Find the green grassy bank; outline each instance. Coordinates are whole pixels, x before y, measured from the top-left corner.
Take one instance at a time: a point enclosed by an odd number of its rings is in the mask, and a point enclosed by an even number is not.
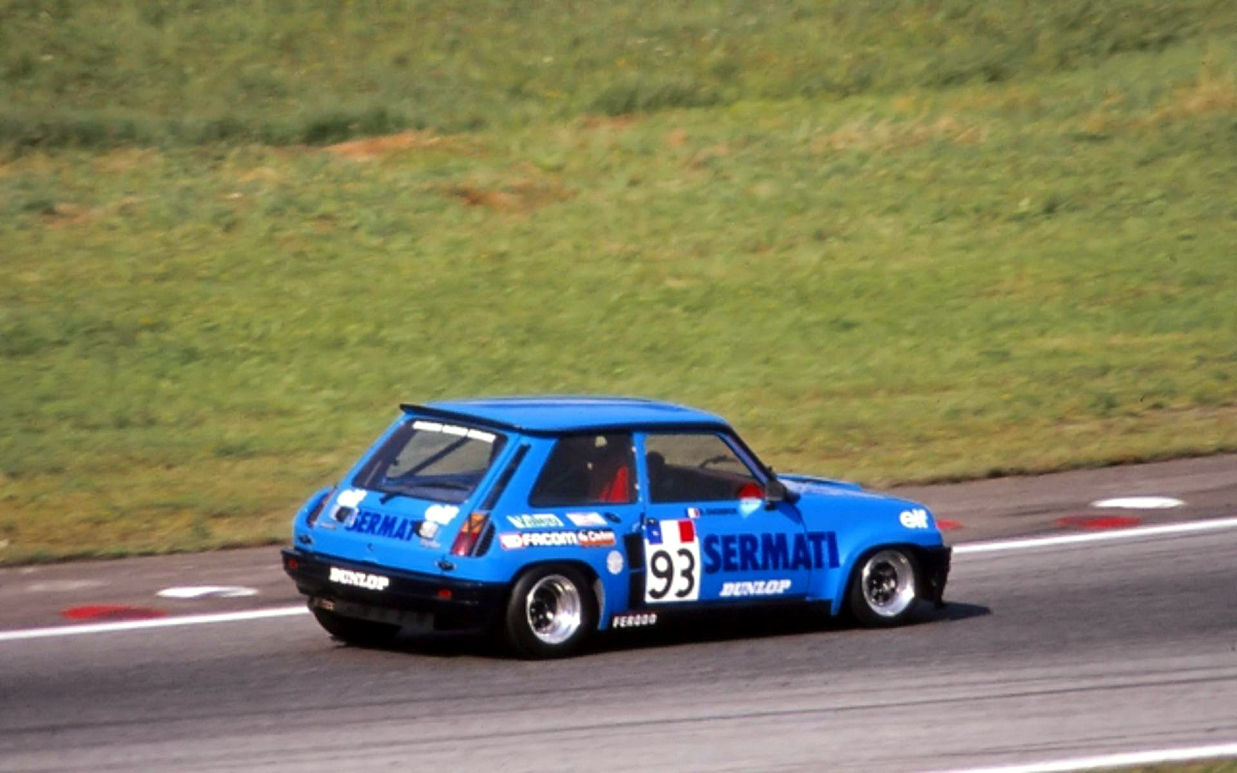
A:
[[[349,3],[226,3],[116,2],[101,4],[0,3],[0,562],[244,544],[283,537],[292,510],[313,487],[335,479],[406,399],[533,392],[635,393],[687,402],[725,414],[773,465],[886,484],[1237,450],[1237,8],[1228,3],[1073,2],[770,4],[766,13],[725,15],[711,4],[410,4]],[[343,110],[331,131],[310,130],[320,110]],[[270,93],[244,90],[248,71],[269,79]],[[372,130],[387,136],[329,146]]]

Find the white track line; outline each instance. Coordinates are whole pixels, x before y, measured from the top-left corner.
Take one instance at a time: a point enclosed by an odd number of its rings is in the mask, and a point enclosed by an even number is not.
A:
[[[307,607],[299,605],[228,613],[172,616],[165,618],[105,623],[59,626],[22,630],[0,631],[0,642],[42,638],[116,632],[182,626],[245,621],[299,615],[308,612]],[[1003,541],[981,542],[959,545],[952,548],[955,555],[1028,549],[1120,539],[1237,528],[1237,517],[1230,518],[1132,528],[1102,533],[1058,536]]]
[[[1000,541],[980,542],[953,546],[954,555],[1016,550],[1113,540],[1237,528],[1237,518],[1218,519],[1129,528],[1088,534],[1074,534]]]
[[[271,608],[229,613],[186,615],[153,619],[104,623],[60,626],[10,631],[0,631],[0,642],[7,641],[88,634],[126,631],[179,626],[233,622],[298,615],[309,612],[306,606],[298,606]]]
[[[1171,762],[1181,762],[1237,756],[1237,742],[1219,745],[1135,752],[1069,759],[1047,762],[958,770],[953,773],[1063,773],[1074,771],[1127,767],[1139,765],[1153,765]]]

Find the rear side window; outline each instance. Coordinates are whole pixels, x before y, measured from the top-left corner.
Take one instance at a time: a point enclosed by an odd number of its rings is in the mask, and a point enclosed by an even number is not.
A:
[[[732,500],[764,496],[763,488],[747,466],[721,437],[713,434],[648,434],[645,440],[646,465],[648,469],[651,501],[659,503]]]
[[[401,425],[367,463],[354,480],[355,486],[383,493],[457,504],[468,498],[499,454],[505,442],[505,437],[491,431],[430,421],[414,420]]]
[[[533,507],[550,507],[607,504],[627,504],[635,501],[635,473],[631,434],[603,434],[564,437],[557,441],[533,488],[529,501]]]

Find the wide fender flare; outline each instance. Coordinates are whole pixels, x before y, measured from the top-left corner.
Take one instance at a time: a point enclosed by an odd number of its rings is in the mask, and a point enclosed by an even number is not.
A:
[[[852,576],[860,562],[879,550],[890,548],[903,549],[916,554],[922,549],[939,546],[941,541],[904,539],[890,540],[886,534],[884,539],[871,536],[864,540],[853,543],[847,547],[840,563],[839,571],[833,580],[831,611],[833,615],[838,615],[845,606],[847,593]]]
[[[606,567],[606,553],[603,551],[599,560],[592,557],[585,558],[578,556],[539,559],[519,566],[507,580],[508,596],[521,576],[543,566],[569,566],[582,573],[588,582],[587,591],[591,592],[598,612],[595,629],[605,630],[614,611],[613,607],[618,597],[614,587],[607,589],[608,582],[628,582],[626,570],[616,576],[609,573]]]

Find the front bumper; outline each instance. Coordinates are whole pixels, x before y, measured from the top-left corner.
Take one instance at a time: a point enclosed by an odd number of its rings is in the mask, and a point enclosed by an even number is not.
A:
[[[496,622],[506,600],[506,587],[502,585],[398,570],[334,558],[297,549],[283,549],[282,554],[283,569],[295,582],[299,591],[308,597],[310,607],[325,609],[343,616],[443,630],[486,630]],[[386,578],[385,588],[377,589],[332,581],[332,568],[357,576]]]
[[[938,608],[944,606],[943,597],[951,564],[952,548],[944,545],[935,547],[921,548],[919,554],[921,575],[924,582],[919,591],[919,598],[930,601],[935,604]]]

